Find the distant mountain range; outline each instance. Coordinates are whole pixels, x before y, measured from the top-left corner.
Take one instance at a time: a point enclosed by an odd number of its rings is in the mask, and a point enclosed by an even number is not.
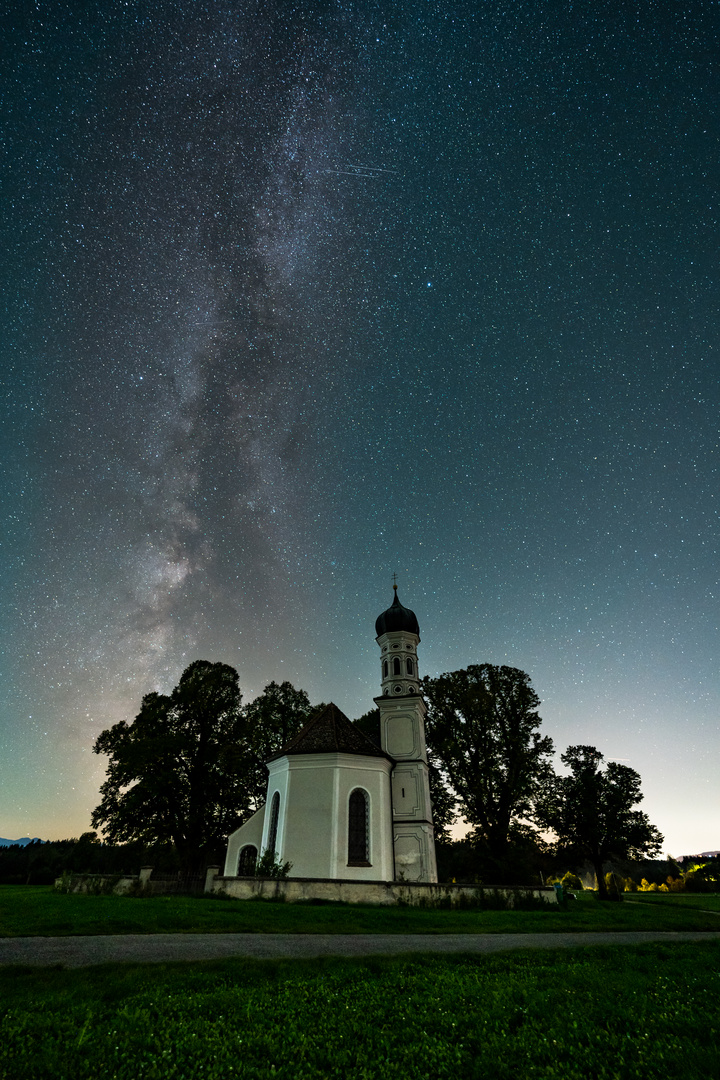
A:
[[[32,842],[41,839],[36,837],[34,838],[24,837],[22,838],[13,840],[13,839],[0,838],[0,847],[16,845],[24,846]]]

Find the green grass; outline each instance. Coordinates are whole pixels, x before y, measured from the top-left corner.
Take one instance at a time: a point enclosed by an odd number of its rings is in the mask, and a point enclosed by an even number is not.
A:
[[[711,911],[720,913],[720,893],[697,894],[685,893],[671,893],[665,894],[648,892],[640,893],[626,894],[626,901],[669,906],[674,906],[684,908]]]
[[[229,1080],[316,1080],[339,1077],[345,1080],[435,1080],[488,1077],[497,1080],[643,1080],[720,1076],[720,942],[705,943],[518,953],[488,957],[414,957],[357,961],[225,962],[187,965],[117,965],[73,971],[58,969],[0,969],[0,1073],[3,1080],[138,1080]]]
[[[288,933],[490,933],[601,930],[720,930],[720,918],[703,912],[697,905],[676,902],[677,894],[633,894],[633,901],[642,896],[642,902],[600,904],[592,894],[582,894],[565,909],[550,905],[539,911],[446,910],[339,905],[315,906],[186,897],[160,897],[141,899],[113,896],[66,895],[53,892],[50,887],[0,886],[0,936],[63,936],[68,935],[223,932]],[[711,898],[704,896],[703,906],[711,907]]]

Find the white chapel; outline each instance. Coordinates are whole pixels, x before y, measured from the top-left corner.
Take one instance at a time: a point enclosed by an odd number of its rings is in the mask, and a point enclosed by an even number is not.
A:
[[[266,803],[229,837],[224,874],[229,877],[251,875],[258,857],[271,850],[281,862],[291,862],[290,878],[360,881],[437,881],[425,735],[426,705],[420,693],[417,653],[420,638],[417,617],[398,600],[395,586],[393,604],[377,618],[375,627],[381,666],[381,694],[374,699],[380,711],[380,745],[371,740],[332,703],[313,715],[298,734],[267,762],[269,773]]]

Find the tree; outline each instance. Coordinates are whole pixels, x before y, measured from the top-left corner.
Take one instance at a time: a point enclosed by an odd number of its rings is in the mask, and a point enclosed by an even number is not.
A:
[[[498,865],[506,857],[513,832],[527,833],[522,822],[532,816],[533,800],[549,770],[549,758],[553,750],[552,739],[538,735],[541,720],[537,712],[539,701],[527,675],[517,668],[476,665],[435,678],[423,678],[423,692],[429,705],[426,727],[431,776],[435,773],[435,787],[444,791],[446,804],[453,801],[466,821],[474,827],[473,842]]]
[[[250,806],[254,810],[264,803],[267,791],[267,771],[265,762],[282,748],[302,727],[313,713],[322,706],[311,706],[307,693],[297,689],[288,681],[278,684],[273,681],[266,686],[262,694],[245,707],[246,741],[241,751],[246,755],[247,768],[245,775]]]
[[[380,711],[376,706],[352,722],[369,738],[378,746],[381,746]]]
[[[196,871],[208,857],[217,857],[231,831],[259,805],[265,792],[266,776],[263,760],[288,734],[293,734],[310,709],[307,695],[285,683],[279,687],[273,683],[249,706],[243,710],[237,672],[226,664],[197,661],[188,667],[170,696],[151,692],[143,700],[139,714],[131,725],[123,721],[100,733],[93,752],[109,756],[107,778],[100,790],[102,801],[92,814],[92,826],[102,828],[105,838],[112,843],[174,844],[184,872]]]
[[[558,848],[569,854],[589,859],[594,869],[601,899],[608,899],[608,893],[602,865],[610,858],[625,859],[653,858],[660,850],[663,838],[644,812],[632,809],[642,799],[640,775],[630,767],[611,761],[602,769],[603,755],[593,746],[577,745],[568,747],[560,760],[571,769],[569,776],[556,776],[550,779],[536,809],[538,822],[556,834]]]

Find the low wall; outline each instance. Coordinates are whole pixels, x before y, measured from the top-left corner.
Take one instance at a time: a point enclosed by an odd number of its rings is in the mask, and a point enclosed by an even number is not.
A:
[[[553,887],[484,887],[472,884],[388,882],[368,882],[328,879],[270,879],[223,876],[209,868],[207,878],[206,891],[246,900],[259,899],[292,902],[322,901],[389,906],[405,905],[435,907],[496,906],[516,907],[516,903],[530,898],[550,904],[557,904],[557,896]]]
[[[55,881],[55,890],[66,893],[136,895],[148,896],[163,895],[197,895],[210,891],[210,886],[218,867],[212,867],[209,871],[183,878],[179,876],[152,878],[153,868],[147,866],[141,868],[138,876],[118,875],[75,874],[66,873]]]
[[[488,887],[471,884],[364,881],[326,879],[230,877],[220,875],[218,867],[208,867],[205,877],[204,891],[243,900],[269,900],[285,902],[333,902],[387,906],[405,905],[434,908],[449,908],[481,906],[512,908],[528,899],[556,905],[558,895],[553,887]],[[152,867],[143,867],[138,877],[101,875],[66,875],[56,880],[55,887],[67,893],[158,895],[178,891],[178,882],[151,879]]]
[[[67,874],[55,880],[54,886],[57,891],[68,893],[76,893],[92,895],[99,895],[115,893],[120,895],[137,891],[141,884],[140,878],[133,876],[74,874]]]

